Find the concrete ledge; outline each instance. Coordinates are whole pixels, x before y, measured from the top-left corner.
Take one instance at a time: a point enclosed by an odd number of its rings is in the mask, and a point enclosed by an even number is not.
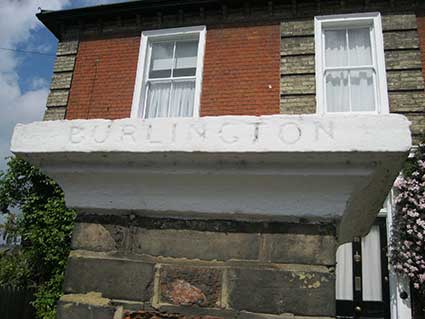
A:
[[[341,242],[349,241],[354,237],[367,233],[406,157],[411,145],[409,122],[405,117],[397,114],[382,115],[279,115],[255,117],[251,116],[227,116],[196,118],[92,120],[36,122],[28,125],[16,125],[12,141],[12,152],[39,166],[64,188],[67,205],[79,209],[122,209],[161,212],[173,211],[183,214],[190,213],[207,216],[227,215],[230,220],[240,214],[247,218],[268,217],[292,217],[312,219],[324,219],[341,222],[337,236]]]
[[[398,114],[378,115],[296,115],[248,116],[225,116],[194,118],[163,118],[144,120],[137,119],[107,120],[80,120],[48,122],[35,122],[31,124],[16,126],[12,143],[12,152],[17,153],[48,153],[75,152],[90,153],[99,152],[160,153],[175,152],[239,153],[290,152],[405,152],[409,150],[411,141],[409,129],[410,122],[403,116]]]

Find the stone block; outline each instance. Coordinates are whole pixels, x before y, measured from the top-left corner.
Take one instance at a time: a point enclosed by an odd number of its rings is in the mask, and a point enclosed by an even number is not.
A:
[[[384,31],[389,31],[410,30],[415,29],[417,28],[416,19],[416,15],[414,14],[393,14],[389,15],[386,15],[382,16],[382,27]]]
[[[51,107],[66,106],[68,101],[69,91],[70,90],[51,90],[47,99],[47,104],[46,102],[47,107]]]
[[[125,259],[111,259],[96,257],[70,257],[68,263],[65,275],[64,288],[65,293],[75,293],[100,292],[106,298],[122,299],[140,301],[146,301],[150,299],[152,294],[153,276],[154,274],[153,265],[148,263]]]
[[[90,223],[77,223],[74,227],[72,239],[72,249],[79,249],[95,251],[108,251],[125,250],[125,244],[128,234],[128,228],[117,225],[105,225]]]
[[[307,94],[315,94],[315,74],[309,75],[297,75],[285,76],[281,78],[281,94],[285,95],[300,94],[300,95]]]
[[[387,72],[387,83],[389,91],[412,90],[424,90],[424,83],[422,73],[420,69],[418,70],[407,70],[391,71]]]
[[[294,74],[303,74],[310,73],[315,74],[315,55],[300,55],[298,56],[285,56],[281,57],[281,66],[280,68],[282,76]]]
[[[303,36],[314,36],[314,21],[313,19],[309,19],[307,20],[285,21],[281,23],[280,28],[281,26],[281,35],[282,37]]]
[[[318,271],[311,267],[306,266],[306,269],[262,269],[236,268],[228,270],[229,290],[229,306],[236,310],[243,310],[251,312],[275,314],[292,313],[296,315],[313,316],[335,316],[335,280],[334,273],[329,271]]]
[[[390,108],[391,112],[425,112],[425,92],[421,91],[408,91],[404,92],[389,92]]]
[[[50,88],[51,89],[68,89],[71,87],[71,83],[73,74],[72,72],[63,72],[61,73],[57,73],[53,74],[51,83]]]
[[[113,319],[116,311],[115,307],[109,306],[95,306],[83,304],[75,303],[69,303],[59,302],[57,306],[57,312],[56,319],[81,319],[85,318],[96,319]]]
[[[76,319],[85,318],[98,319],[115,318],[114,316],[119,308],[114,307],[107,298],[103,298],[100,293],[91,292],[86,294],[79,294],[63,295],[57,305],[57,319]]]
[[[44,121],[59,120],[63,120],[65,117],[66,111],[66,107],[48,107],[45,111],[45,113],[43,119]]]
[[[79,41],[75,40],[73,41],[67,41],[59,42],[58,45],[56,53],[57,57],[58,56],[68,55],[77,54],[78,51]]]
[[[57,56],[56,59],[54,66],[53,72],[57,73],[58,72],[62,72],[73,71],[74,69],[76,57],[73,55],[69,55],[65,56]]]
[[[244,259],[255,260],[258,258],[259,244],[259,238],[258,234],[252,233],[233,233],[202,231],[188,230],[160,229],[153,229],[135,228],[130,241],[132,244],[132,251],[139,254],[146,254],[156,256],[210,260],[219,260],[224,261],[230,259]]]
[[[419,49],[414,49],[410,50],[405,50],[385,51],[385,59],[386,69],[389,70],[412,69],[421,69],[421,54]]]
[[[418,35],[416,29],[411,31],[396,31],[386,32],[383,34],[384,40],[384,50],[405,49],[415,49],[419,48],[419,42]]]
[[[312,114],[316,113],[316,99],[315,95],[295,95],[293,96],[282,96],[280,100],[280,113],[285,114]]]
[[[269,260],[274,263],[314,264],[321,265],[335,265],[336,239],[334,236],[311,235],[301,234],[267,234],[266,237],[267,246],[269,246]]]
[[[314,36],[304,36],[300,37],[282,38],[281,41],[281,55],[286,56],[286,55],[309,54],[315,54],[314,45]]]
[[[209,317],[229,319],[238,319],[239,313],[235,311],[228,309],[224,309],[201,307],[192,307],[173,305],[167,304],[163,304],[154,308],[162,313],[170,313],[179,314],[184,316],[188,318],[193,318],[193,316],[197,317]]]
[[[203,307],[208,307],[217,308],[222,306],[221,295],[223,270],[219,268],[204,267],[198,266],[166,265],[162,265],[160,269],[160,273],[159,302],[177,305],[195,305]]]

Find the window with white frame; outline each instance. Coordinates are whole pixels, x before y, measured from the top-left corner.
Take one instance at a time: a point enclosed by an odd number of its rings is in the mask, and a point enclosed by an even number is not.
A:
[[[389,113],[382,30],[380,13],[355,14],[315,17],[316,73],[316,84],[318,113],[359,112]]]
[[[168,29],[144,32],[142,34],[141,45],[132,110],[132,117],[152,118],[159,117],[193,117],[199,115],[199,110],[206,28],[203,26],[195,27]]]

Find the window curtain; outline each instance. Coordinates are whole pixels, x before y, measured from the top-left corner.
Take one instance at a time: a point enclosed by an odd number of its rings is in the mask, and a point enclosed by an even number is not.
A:
[[[333,71],[329,70],[325,72],[326,104],[328,112],[349,112],[351,104],[351,111],[371,111],[375,110],[375,92],[374,87],[373,72],[371,68],[347,71],[343,70]],[[365,66],[373,65],[371,49],[370,32],[369,28],[357,28],[359,29],[339,30],[329,30],[325,31],[325,68],[340,67]]]
[[[170,112],[169,116],[174,117],[189,117],[193,116],[194,101],[195,81],[189,82],[176,82],[173,84],[173,88],[171,97],[171,101]]]
[[[352,258],[352,243],[347,243],[338,247],[336,255],[336,300],[353,300],[353,282],[352,275],[353,277]]]
[[[145,118],[165,117],[168,116],[168,110],[170,94],[171,83],[150,83],[148,87],[147,101],[146,103]]]
[[[362,274],[363,296],[363,301],[382,301],[382,286],[381,279],[382,281],[381,264],[381,252],[380,235],[379,226],[374,225],[368,235],[362,238]]]
[[[148,88],[147,105],[145,113],[145,118],[166,117],[189,117],[193,116],[194,103],[195,81],[189,81],[181,82],[177,81],[172,84],[170,83],[151,83]]]

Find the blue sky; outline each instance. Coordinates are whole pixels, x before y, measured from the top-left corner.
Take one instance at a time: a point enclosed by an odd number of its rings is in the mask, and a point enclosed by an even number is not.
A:
[[[13,128],[17,123],[26,123],[41,120],[44,112],[55,56],[57,40],[35,17],[39,7],[48,10],[56,10],[120,2],[126,2],[124,0],[20,0],[0,0],[0,171],[6,168],[5,157],[10,156],[10,144]],[[39,52],[44,54],[30,54],[19,52],[21,50]]]

